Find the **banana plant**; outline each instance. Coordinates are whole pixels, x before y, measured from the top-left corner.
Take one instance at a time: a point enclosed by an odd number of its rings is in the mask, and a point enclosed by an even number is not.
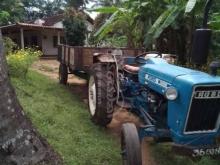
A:
[[[114,6],[95,9],[95,11],[103,13],[108,13],[112,14],[110,18],[101,26],[99,30],[96,31],[95,35],[100,41],[108,34],[116,29],[116,26],[122,33],[126,35],[128,39],[133,40],[134,45],[142,45],[140,44],[135,44],[143,42],[146,48],[153,44],[168,27],[173,25],[178,26],[179,22],[184,22],[186,18],[191,16],[195,17],[194,21],[200,21],[202,17],[201,9],[204,4],[204,0],[162,0],[164,1],[158,0],[138,0],[140,1],[132,0],[125,0],[122,8],[116,7]],[[214,20],[212,23],[213,26],[217,26],[219,23]],[[121,27],[118,26],[121,25]]]
[[[145,40],[144,43],[145,47],[147,47],[155,41],[167,27],[171,25],[175,20],[184,8],[183,7],[173,6],[167,10],[162,13],[151,27],[145,36]]]
[[[150,25],[148,24],[152,24],[153,17],[155,17],[155,15],[151,9],[151,8],[155,8],[152,6],[156,4],[161,4],[161,2],[156,2],[155,0],[145,1],[147,0],[143,0],[137,1],[131,0],[129,1],[125,1],[123,7],[117,7],[113,6],[109,7],[104,7],[91,10],[94,11],[107,14],[112,14],[110,18],[106,20],[104,24],[95,32],[94,36],[98,38],[98,40],[102,40],[108,33],[113,32],[118,32],[127,37],[129,47],[138,47],[142,46],[143,42],[143,35],[147,29],[144,29]],[[151,1],[155,3],[153,5],[151,2]]]
[[[133,16],[134,18],[134,13],[130,10],[124,8],[112,7],[102,7],[104,8],[99,8],[94,11],[108,14],[112,14],[98,30],[94,33],[94,38],[95,36],[98,40],[102,40],[105,37],[110,33],[112,32],[121,33],[121,34],[126,36],[127,38],[128,43],[128,47],[135,47],[135,43],[134,40],[135,36],[133,35],[136,31]]]
[[[196,6],[197,0],[189,0],[186,5],[185,12],[186,13],[190,13],[194,8]]]
[[[147,47],[155,41],[162,33],[166,28],[174,23],[180,14],[184,15],[183,14],[183,13],[188,14],[192,12],[198,2],[198,0],[190,0],[186,1],[182,0],[179,0],[175,1],[167,6],[167,10],[164,10],[164,11],[157,19],[148,31],[145,36],[145,40],[144,43],[145,47]]]

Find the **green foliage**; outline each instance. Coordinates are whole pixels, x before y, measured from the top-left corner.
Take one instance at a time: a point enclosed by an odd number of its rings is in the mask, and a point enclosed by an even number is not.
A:
[[[126,36],[114,36],[106,38],[105,42],[105,46],[110,47],[117,47],[115,48],[126,47],[127,45],[127,40]]]
[[[10,14],[6,11],[0,11],[0,25],[2,25],[8,22],[10,17]]]
[[[11,54],[14,50],[18,48],[18,45],[14,42],[13,42],[11,38],[7,37],[3,37],[3,41],[5,53],[7,55]]]
[[[87,28],[85,22],[85,21],[82,16],[75,14],[77,15],[72,15],[70,14],[66,16],[63,22],[66,40],[67,40],[67,44],[73,46],[83,46],[86,38]]]
[[[10,53],[7,57],[7,61],[9,68],[9,72],[10,76],[14,77],[25,78],[26,78],[26,76],[30,67],[33,63],[33,62],[37,60],[40,55],[41,57],[42,53],[40,51],[36,51],[30,48],[24,50],[23,49],[15,51],[16,52],[10,52]]]
[[[185,13],[190,13],[194,8],[197,2],[197,0],[189,0],[187,3],[185,10]]]
[[[162,52],[178,54],[179,58],[178,58],[183,64],[186,60],[186,57],[190,57],[190,53],[192,48],[192,41],[194,30],[201,27],[202,24],[204,8],[206,1],[200,0],[127,0],[117,6],[111,6],[94,9],[93,10],[103,13],[111,13],[111,15],[102,25],[99,29],[95,31],[94,35],[99,42],[104,41],[109,37],[111,37],[116,34],[128,37],[127,38],[128,46],[142,47],[143,46],[147,49],[155,49]],[[211,28],[215,30],[214,32],[212,45],[213,53],[218,54],[220,48],[218,42],[218,36],[220,28],[220,13],[219,11],[220,1],[213,1],[213,5],[210,14],[210,20],[209,24]]]
[[[102,7],[94,9],[88,9],[88,11],[93,11],[107,14],[116,12],[117,10],[118,12],[118,8],[114,6],[110,7]]]
[[[213,38],[211,50],[212,55],[218,58],[219,60],[220,58],[220,36],[219,38],[220,34],[220,30],[216,30],[218,31],[214,31],[212,35],[212,40]]]
[[[210,22],[209,23],[210,27],[215,30],[218,31],[220,30],[220,13],[216,13],[212,14],[212,17]]]
[[[3,25],[5,25],[9,23],[13,23],[20,20],[22,18],[24,10],[23,4],[22,4],[21,0],[1,0],[0,5],[0,26]]]
[[[179,15],[183,9],[177,6],[171,6],[169,9],[164,11],[151,27],[146,35],[145,39],[145,43],[144,43],[146,47],[147,47],[159,37],[166,28],[172,24]]]
[[[12,78],[13,85],[15,86],[18,97],[25,112],[31,120],[42,136],[46,138],[50,144],[61,156],[64,160],[64,165],[117,165],[121,164],[120,147],[114,137],[107,133],[105,129],[95,126],[89,119],[89,114],[87,110],[87,106],[80,100],[78,95],[73,93],[69,88],[60,85],[56,82],[31,70],[30,70],[26,81],[16,78]]]
[[[129,0],[123,2],[123,7],[117,7],[115,6],[99,8],[95,9],[95,11],[103,13],[112,13],[112,16],[101,26],[99,30],[96,31],[95,35],[99,41],[100,40],[104,39],[108,34],[113,32],[121,34],[127,36],[128,46],[135,47],[142,47],[145,39],[145,46],[147,47],[155,41],[165,29],[173,23],[182,11],[184,7],[182,1],[173,2],[152,0],[148,1],[144,0],[138,1],[133,0]],[[152,22],[155,20],[155,23]],[[163,9],[166,8],[166,10]]]
[[[100,11],[103,13],[112,13],[112,14],[99,29],[95,32],[94,37],[96,37],[98,41],[105,40],[107,40],[105,39],[112,36],[108,33],[121,34],[122,36],[126,36],[127,44],[128,47],[140,47],[142,46],[138,44],[141,42],[135,42],[139,40],[140,40],[141,33],[141,29],[139,25],[137,23],[136,25],[133,19],[134,15],[134,13],[130,10],[128,10],[124,8],[108,7],[102,7],[104,8],[99,8],[94,11]],[[138,25],[139,27],[139,28],[137,27]]]
[[[51,16],[56,15],[62,13],[63,13],[65,4],[65,0],[55,0],[51,1],[45,0],[22,0],[23,5],[24,3],[25,11],[25,15],[24,20],[34,20],[38,18],[48,17]]]
[[[89,45],[90,43],[90,45],[94,45],[100,47],[113,47],[117,48],[126,47],[127,45],[127,37],[125,36],[121,36],[113,35],[115,36],[107,37],[103,40],[100,42],[96,42],[98,41],[94,38],[90,37]]]
[[[107,34],[113,30],[114,22],[115,21],[119,18],[116,17],[118,17],[120,13],[119,14],[120,10],[119,12],[118,10],[114,12],[109,19],[107,19],[105,23],[100,27],[94,35],[94,37],[98,37],[99,40],[103,39]],[[110,9],[105,8],[106,11],[107,9],[107,11],[103,13],[106,13],[108,11],[112,10]],[[98,10],[100,10],[99,8]]]

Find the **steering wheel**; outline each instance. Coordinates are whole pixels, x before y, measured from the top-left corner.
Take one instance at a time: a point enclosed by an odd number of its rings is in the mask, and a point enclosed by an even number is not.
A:
[[[135,62],[141,64],[145,64],[146,60],[143,56],[146,56],[148,54],[153,54],[157,55],[153,58],[159,58],[157,57],[162,58],[162,54],[156,51],[151,51],[149,52],[145,52],[141,54],[136,56],[135,58]]]

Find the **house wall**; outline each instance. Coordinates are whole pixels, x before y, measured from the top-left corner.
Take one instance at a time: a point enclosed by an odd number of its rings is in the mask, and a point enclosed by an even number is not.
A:
[[[53,37],[56,36],[58,36],[58,32],[57,31],[49,30],[44,30],[42,33],[42,50],[45,56],[46,55],[58,55],[58,48],[56,47],[54,47]]]
[[[58,55],[58,47],[55,45],[54,47],[54,36],[58,37],[58,32],[57,30],[49,29],[44,29],[40,30],[24,30],[24,46],[27,47],[37,46],[43,53],[45,55]],[[21,47],[21,36],[20,31],[18,31],[16,32],[3,35],[9,37],[13,40],[14,41]],[[62,31],[60,35],[61,37],[64,36]],[[58,42],[58,38],[57,40],[56,44]]]

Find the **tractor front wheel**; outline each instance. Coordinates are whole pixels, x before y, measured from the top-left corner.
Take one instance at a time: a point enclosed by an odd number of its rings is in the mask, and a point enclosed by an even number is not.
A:
[[[68,76],[68,69],[66,65],[61,63],[59,67],[59,83],[62,84],[66,85],[67,84]]]
[[[139,138],[137,130],[135,125],[131,123],[125,123],[127,124],[123,124],[121,134],[121,146],[122,154],[121,152],[122,157],[123,165],[141,165],[142,163],[141,147]]]
[[[113,116],[114,106],[115,101],[117,94],[115,86],[114,74],[114,70],[112,66],[109,64],[95,63],[97,64],[93,64],[92,69],[91,67],[90,77],[88,85],[88,90],[89,110],[92,121],[96,124],[101,126],[105,126],[111,122]]]

